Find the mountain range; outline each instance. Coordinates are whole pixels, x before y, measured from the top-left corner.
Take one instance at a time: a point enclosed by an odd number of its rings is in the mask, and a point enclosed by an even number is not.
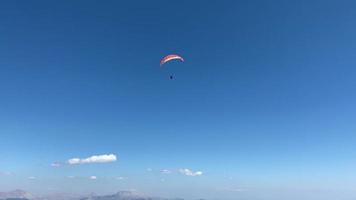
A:
[[[34,197],[31,193],[21,190],[13,190],[15,191],[5,192],[0,192],[0,199],[12,199],[10,200],[19,199],[28,199],[30,200],[34,198]]]
[[[77,195],[61,193],[59,194],[54,194],[43,196],[36,196],[31,194],[31,193],[21,190],[13,190],[15,191],[5,192],[0,192],[0,200],[185,200],[181,198],[170,198],[152,197],[136,191],[120,191],[114,194],[106,195],[94,195],[96,194],[84,195],[81,196]]]

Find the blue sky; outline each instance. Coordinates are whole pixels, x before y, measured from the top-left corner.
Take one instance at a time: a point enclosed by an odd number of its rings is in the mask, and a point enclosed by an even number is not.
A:
[[[1,1],[0,7],[0,188],[7,190],[20,188],[39,193],[58,191],[107,193],[123,189],[136,189],[150,194],[191,198],[254,199],[355,199],[356,135],[356,78],[355,1],[262,1],[246,1],[125,1]],[[113,153],[118,159],[114,162],[71,165],[65,163],[72,158],[82,158]],[[160,58],[170,53],[176,53],[184,57],[186,62],[169,62],[163,69],[159,67]],[[178,171],[185,168],[204,173],[200,176],[186,176]],[[54,162],[62,163],[61,167],[51,167]],[[171,174],[163,174],[160,170],[169,170]],[[174,80],[169,80],[169,74],[174,74]],[[97,180],[90,180],[89,176],[96,176]]]

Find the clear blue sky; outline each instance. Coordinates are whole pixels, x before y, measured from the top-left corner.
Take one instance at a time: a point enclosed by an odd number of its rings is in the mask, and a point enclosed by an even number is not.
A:
[[[315,0],[285,1],[280,0],[210,1],[69,1],[1,1],[0,9],[0,188],[7,190],[18,188],[40,193],[58,191],[107,193],[123,189],[135,189],[155,195],[195,198],[200,197],[215,199],[297,199],[348,199],[356,197],[356,89],[356,2]],[[95,164],[69,165],[64,163],[71,158],[83,158],[104,154],[116,154],[117,162]],[[186,63],[171,62],[163,69],[159,67],[159,59],[170,52],[184,56]],[[182,168],[203,172],[203,176],[185,176],[176,171]],[[52,162],[62,162],[62,167],[51,167]],[[176,79],[168,80],[169,73],[174,73]],[[160,173],[164,169],[171,170],[171,174]],[[96,176],[97,180],[89,180],[89,176]],[[124,181],[115,179],[124,176]]]

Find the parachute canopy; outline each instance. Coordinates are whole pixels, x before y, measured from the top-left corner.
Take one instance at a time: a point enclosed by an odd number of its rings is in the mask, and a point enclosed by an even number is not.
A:
[[[172,54],[168,55],[161,59],[160,64],[161,66],[167,62],[171,61],[172,60],[178,59],[179,60],[184,61],[184,59],[180,56],[175,54]]]

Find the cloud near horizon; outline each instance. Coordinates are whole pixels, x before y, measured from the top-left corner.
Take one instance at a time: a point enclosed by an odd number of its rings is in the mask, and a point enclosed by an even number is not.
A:
[[[189,176],[199,176],[203,175],[203,172],[201,171],[197,171],[195,172],[189,169],[179,169],[179,172],[184,175]]]
[[[0,170],[0,176],[10,176],[14,174],[10,172],[1,172]]]
[[[240,187],[235,188],[231,188],[227,187],[228,188],[220,188],[216,189],[219,191],[228,192],[243,192],[248,190],[245,188],[238,188]]]
[[[119,176],[121,177],[116,177],[117,180],[123,180],[127,178],[123,177]]]
[[[55,167],[61,167],[62,164],[58,162],[54,162],[50,164],[52,165],[50,166]]]
[[[104,163],[113,162],[117,161],[117,156],[114,154],[104,154],[102,155],[95,155],[85,158],[72,158],[68,160],[67,159],[67,164],[72,165],[84,164],[99,163]]]
[[[171,174],[172,172],[170,170],[166,169],[162,169],[161,171],[160,169],[160,173],[165,174]]]

